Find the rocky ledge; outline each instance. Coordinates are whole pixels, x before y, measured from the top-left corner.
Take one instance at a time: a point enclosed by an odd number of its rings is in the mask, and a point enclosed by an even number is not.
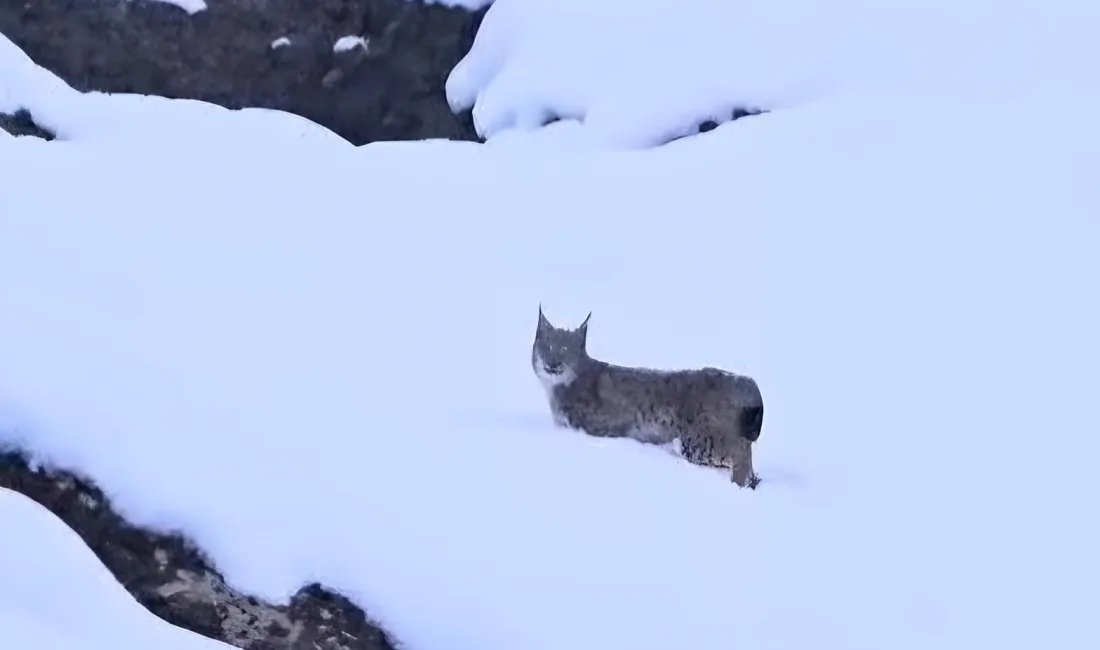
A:
[[[145,608],[165,621],[246,650],[395,650],[394,641],[349,599],[321,585],[312,583],[301,588],[286,605],[275,605],[231,589],[208,557],[182,534],[151,530],[131,525],[115,512],[109,500],[91,480],[73,471],[36,467],[21,450],[0,449],[0,487],[16,490],[44,506],[74,529],[118,580]]]
[[[0,130],[16,136],[34,136],[49,141],[55,138],[54,134],[38,126],[34,121],[30,113],[26,110],[19,110],[12,114],[0,113]]]
[[[375,141],[435,138],[478,140],[469,113],[455,115],[445,100],[446,77],[471,46],[484,13],[418,0],[206,0],[206,9],[190,14],[172,3],[150,0],[52,0],[31,2],[0,1],[0,31],[37,62],[78,90],[144,94],[202,100],[229,108],[260,107],[291,112],[327,127],[356,145]]]

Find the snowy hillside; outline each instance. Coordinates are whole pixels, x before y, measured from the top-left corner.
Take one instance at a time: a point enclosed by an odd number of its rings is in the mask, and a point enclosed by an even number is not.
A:
[[[828,14],[796,12],[792,3],[742,1],[735,21],[717,2],[694,1],[681,17],[643,2],[628,17],[608,3],[501,0],[490,10],[474,52],[452,77],[452,102],[473,105],[485,132],[541,123],[551,115],[587,118],[476,145],[435,142],[349,146],[295,119],[268,112],[227,113],[192,103],[48,93],[42,72],[0,47],[0,110],[32,103],[64,140],[4,139],[0,152],[0,314],[0,439],[22,443],[45,458],[93,475],[130,520],[187,530],[237,586],[278,601],[311,579],[336,587],[360,603],[411,650],[766,649],[1088,648],[1098,641],[1091,619],[1100,573],[1092,470],[1100,453],[1096,392],[1100,221],[1100,93],[1085,63],[1099,12],[1084,3],[1018,1],[980,12],[981,3],[912,3],[895,12],[839,2]],[[529,361],[539,302],[557,325],[577,325],[590,310],[589,349],[598,359],[663,368],[720,366],[756,377],[768,408],[755,457],[764,482],[755,493],[657,448],[555,429]],[[639,151],[701,118],[740,105],[776,109],[661,147]],[[26,504],[0,497],[0,524],[28,544]],[[68,625],[44,614],[34,620],[68,638]],[[25,568],[0,563],[0,585]]]

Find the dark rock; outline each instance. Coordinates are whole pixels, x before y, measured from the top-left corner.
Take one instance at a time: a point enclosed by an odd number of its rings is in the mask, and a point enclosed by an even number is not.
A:
[[[417,0],[207,0],[208,8],[191,16],[174,5],[145,0],[0,0],[0,31],[22,49],[29,57],[79,90],[146,94],[203,100],[229,108],[260,107],[289,111],[325,126],[357,145],[375,141],[432,138],[479,140],[468,111],[456,116],[447,103],[444,86],[448,74],[470,47],[485,10],[475,12]],[[363,36],[368,47],[337,53],[333,45],[343,36]]]
[[[689,126],[685,130],[673,135],[668,138],[667,142],[672,142],[697,135],[707,133],[716,129],[723,124],[741,119],[747,117],[762,115],[768,113],[768,110],[748,107],[736,107],[727,115],[722,115],[715,118],[707,119],[700,122],[693,127]]]
[[[25,109],[21,109],[12,114],[8,114],[0,113],[0,129],[16,136],[32,136],[41,138],[45,140],[50,141],[56,138],[54,134],[38,126],[29,112]]]
[[[758,115],[768,112],[762,109],[754,108],[738,107],[733,110],[731,117],[731,121],[750,116]]]
[[[705,133],[713,130],[717,128],[718,124],[715,120],[706,120],[698,125],[698,133]]]
[[[709,119],[700,123],[697,128],[698,133],[705,133],[714,130],[723,123],[735,121],[742,118],[763,114],[769,112],[763,109],[743,107],[737,107],[733,109],[728,118],[724,119]]]
[[[230,588],[209,558],[181,533],[152,530],[131,525],[115,512],[108,498],[91,480],[72,471],[32,466],[26,453],[12,449],[0,449],[0,487],[16,490],[44,506],[75,530],[116,578],[145,608],[165,621],[246,650],[395,650],[390,637],[367,617],[366,612],[345,597],[315,582],[302,587],[286,605],[274,605]]]

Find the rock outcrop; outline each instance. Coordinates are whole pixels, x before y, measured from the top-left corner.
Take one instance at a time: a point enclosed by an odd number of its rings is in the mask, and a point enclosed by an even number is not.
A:
[[[246,650],[394,650],[394,644],[387,634],[368,618],[364,611],[345,597],[317,583],[302,587],[286,605],[274,605],[230,588],[207,556],[182,534],[143,529],[127,522],[115,512],[107,496],[90,480],[71,471],[33,466],[25,452],[0,448],[0,487],[15,490],[43,505],[77,532],[115,577],[146,609],[168,622]]]
[[[58,0],[42,1],[0,0],[0,31],[33,59],[78,90],[148,94],[202,100],[229,108],[258,107],[289,111],[325,126],[356,145],[375,141],[435,138],[478,140],[469,113],[454,115],[446,100],[445,84],[448,74],[470,47],[484,13],[416,0],[206,0],[207,8],[192,15],[172,4],[150,0]]]
[[[55,135],[37,125],[28,111],[24,110],[19,110],[12,114],[8,114],[0,113],[0,131],[4,131],[15,136],[32,136],[41,138],[48,141],[53,140]]]

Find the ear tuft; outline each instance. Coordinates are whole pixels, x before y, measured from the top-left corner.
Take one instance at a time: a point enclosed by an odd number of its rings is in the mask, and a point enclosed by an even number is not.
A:
[[[540,302],[539,307],[538,326],[537,328],[539,331],[552,329],[552,325],[550,323],[546,318],[543,313]]]
[[[586,344],[588,322],[591,317],[592,313],[590,312],[583,322],[577,329],[576,331],[580,334],[581,338],[582,344]]]

